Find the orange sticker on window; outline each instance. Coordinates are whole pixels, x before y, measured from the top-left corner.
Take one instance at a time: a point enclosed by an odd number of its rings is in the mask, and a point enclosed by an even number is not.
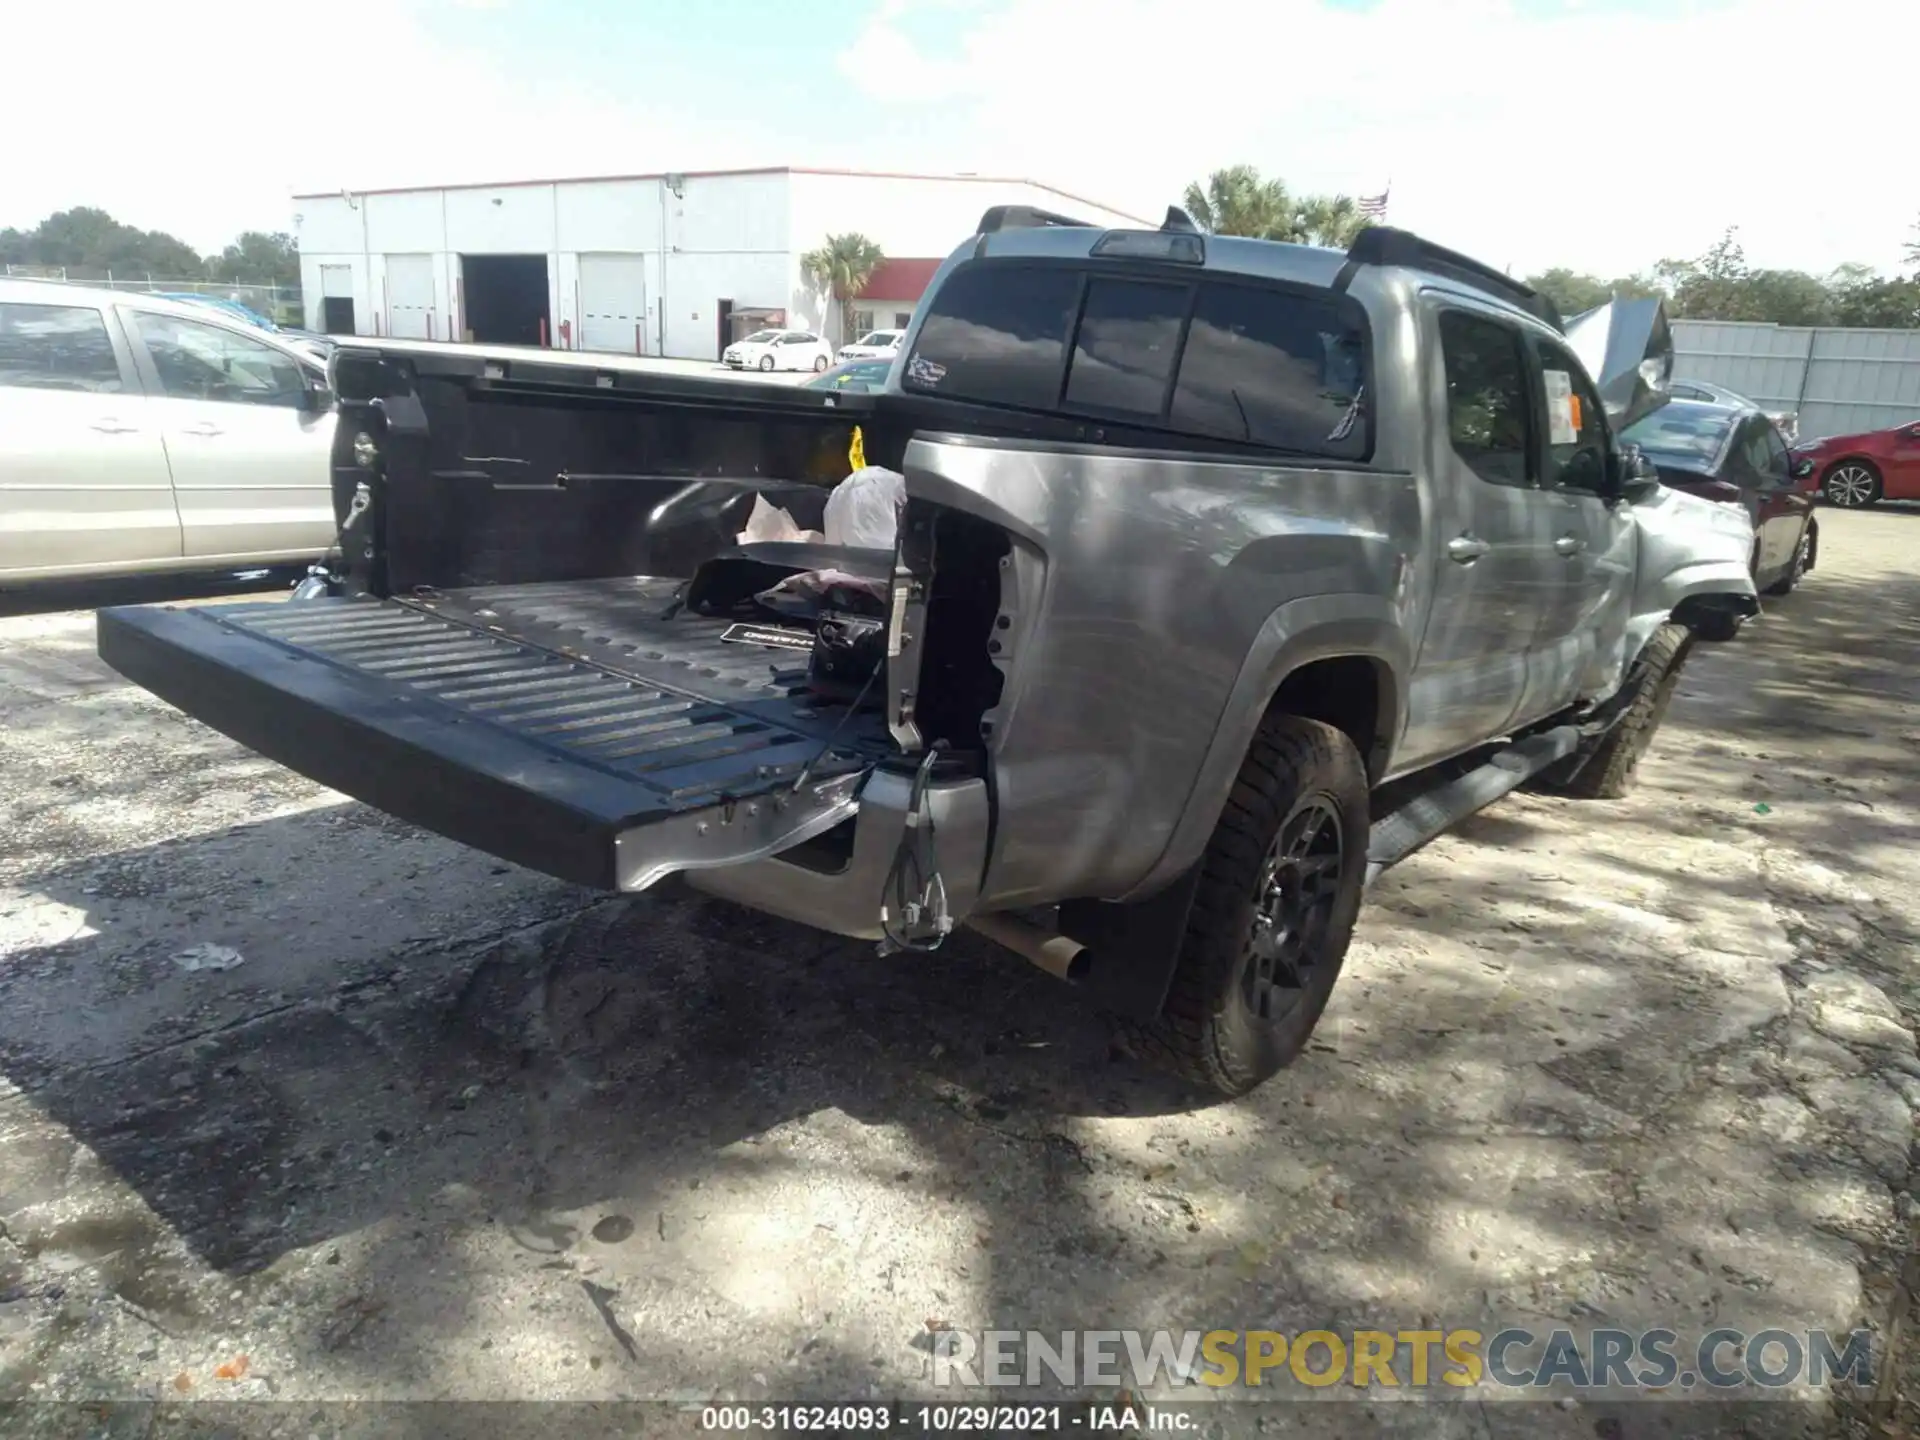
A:
[[[1576,432],[1583,428],[1581,400],[1577,393],[1568,395],[1569,414],[1572,426]]]

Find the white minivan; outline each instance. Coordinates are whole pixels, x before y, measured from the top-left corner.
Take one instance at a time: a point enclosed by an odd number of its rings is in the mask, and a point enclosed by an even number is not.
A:
[[[336,540],[329,471],[336,420],[323,362],[311,353],[206,307],[52,281],[0,279],[0,586],[45,580],[287,564],[318,559]]]

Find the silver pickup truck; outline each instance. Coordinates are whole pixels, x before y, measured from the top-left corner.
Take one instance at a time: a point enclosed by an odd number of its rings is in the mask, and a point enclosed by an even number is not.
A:
[[[858,395],[663,374],[619,356],[356,340],[335,352],[337,553],[291,603],[102,610],[98,650],[123,675],[261,753],[396,816],[562,880],[636,892],[667,878],[900,954],[926,954],[966,923],[1078,987],[1179,1073],[1229,1094],[1248,1090],[1299,1053],[1328,1000],[1368,881],[1447,827],[1524,783],[1591,798],[1623,794],[1694,640],[1729,640],[1755,608],[1745,514],[1666,489],[1615,434],[1661,398],[1671,359],[1658,305],[1621,303],[1566,326],[1544,299],[1495,271],[1398,230],[1369,229],[1347,253],[1201,234],[1176,210],[1160,230],[1103,231],[1045,211],[992,210],[935,277],[882,392]],[[763,499],[810,532],[857,454],[904,479],[891,547],[746,540],[747,514]],[[800,616],[774,602],[809,592],[821,603]]]

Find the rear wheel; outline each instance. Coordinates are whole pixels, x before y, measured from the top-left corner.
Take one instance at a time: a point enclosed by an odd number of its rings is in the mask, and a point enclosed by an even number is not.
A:
[[[1823,482],[1823,492],[1828,502],[1843,508],[1855,508],[1873,505],[1881,498],[1883,488],[1880,475],[1872,465],[1863,460],[1849,460],[1839,463],[1829,470]]]
[[[1130,1030],[1142,1055],[1187,1079],[1231,1096],[1246,1093],[1293,1061],[1305,1047],[1344,963],[1364,886],[1369,815],[1367,771],[1350,738],[1327,724],[1289,716],[1274,716],[1257,733],[1202,860],[1199,881],[1167,1002],[1157,1020]]]
[[[1627,683],[1634,691],[1621,718],[1588,749],[1571,757],[1578,766],[1567,779],[1554,774],[1554,767],[1541,774],[1539,788],[1577,798],[1622,799],[1631,789],[1634,772],[1664,717],[1678,683],[1680,672],[1693,643],[1693,634],[1685,625],[1669,624],[1660,628],[1648,642]]]
[[[814,373],[822,373],[829,368],[829,363],[827,357],[823,356],[816,356],[813,366]]]

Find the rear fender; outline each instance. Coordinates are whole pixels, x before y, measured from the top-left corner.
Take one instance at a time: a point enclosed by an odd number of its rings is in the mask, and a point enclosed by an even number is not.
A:
[[[1131,901],[1149,896],[1190,870],[1198,861],[1211,836],[1242,763],[1271,701],[1288,675],[1316,661],[1360,656],[1374,661],[1381,691],[1374,744],[1361,747],[1370,775],[1377,780],[1389,764],[1391,747],[1404,726],[1405,678],[1410,669],[1410,646],[1397,605],[1387,596],[1349,593],[1306,597],[1279,606],[1262,626],[1242,665],[1168,847],[1140,884],[1120,899]]]

